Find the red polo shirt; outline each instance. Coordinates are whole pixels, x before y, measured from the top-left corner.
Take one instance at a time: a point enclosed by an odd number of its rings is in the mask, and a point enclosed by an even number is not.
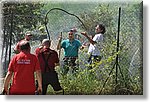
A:
[[[12,85],[10,89],[10,94],[34,94],[36,89],[35,86],[34,72],[38,70],[40,70],[40,68],[38,60],[36,56],[32,54],[28,53],[20,52],[20,53],[14,56],[11,61],[9,65],[8,71],[14,72],[13,80]]]
[[[59,60],[57,52],[54,50],[48,49],[50,48],[44,48],[46,49],[42,49],[42,51],[37,55],[40,63],[40,67],[42,72],[44,72],[45,70],[45,62],[43,58],[42,54],[43,52],[45,58],[46,60],[48,56],[50,53],[50,56],[48,60],[48,64],[49,68],[51,68],[53,71],[55,67],[55,63],[59,63]],[[50,71],[49,70],[47,67],[46,70],[46,71]]]

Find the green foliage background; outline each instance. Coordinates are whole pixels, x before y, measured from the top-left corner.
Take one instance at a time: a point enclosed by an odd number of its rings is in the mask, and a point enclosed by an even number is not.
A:
[[[45,6],[45,9],[50,9],[54,7],[58,7],[68,11],[75,14],[81,18],[87,29],[85,29],[82,27],[79,28],[81,31],[86,30],[89,34],[94,35],[94,28],[97,23],[103,23],[106,27],[106,32],[104,35],[104,48],[102,52],[103,58],[101,62],[93,64],[94,68],[90,71],[86,69],[87,64],[85,60],[87,60],[86,53],[87,49],[80,52],[79,56],[79,63],[82,64],[79,71],[77,75],[69,74],[65,77],[61,76],[60,71],[61,67],[57,70],[59,74],[61,84],[65,90],[65,94],[122,94],[143,94],[143,83],[142,74],[143,70],[142,59],[142,35],[143,37],[142,28],[143,17],[142,19],[143,6],[142,3],[137,4],[119,3],[112,3],[106,4],[108,3],[92,4],[76,4],[63,3],[59,4],[50,4]],[[116,52],[116,39],[118,31],[118,10],[120,6],[121,8],[120,42],[119,52]],[[49,28],[54,25],[54,28],[60,28],[63,32],[63,28],[56,26],[61,23],[59,22],[58,18],[64,16],[59,12],[57,16],[53,17],[49,16],[51,20],[50,23]],[[116,67],[116,62],[115,62],[117,53],[119,56],[119,64],[117,68]],[[57,29],[53,29],[52,31],[57,32]],[[116,75],[116,68],[118,71],[117,76]],[[68,28],[70,23],[66,23],[69,25],[66,25]],[[117,84],[116,81],[116,77],[117,77]],[[113,72],[110,74],[111,70]],[[107,83],[104,85],[105,81]],[[74,22],[75,20],[70,21]],[[52,90],[49,91],[52,92]]]
[[[76,3],[64,2],[58,3],[50,2],[46,3],[42,2],[43,3],[6,3],[3,8],[4,20],[3,18],[4,24],[4,47],[2,48],[7,48],[8,46],[10,35],[11,16],[9,15],[11,12],[10,8],[13,9],[14,18],[13,21],[13,43],[15,43],[24,36],[19,34],[28,30],[32,30],[34,35],[33,44],[33,52],[38,43],[34,40],[41,40],[44,38],[39,38],[43,35],[46,35],[46,31],[44,26],[45,20],[44,22],[45,15],[50,9],[55,8],[61,8],[65,10],[78,16],[83,22],[86,27],[86,30],[77,19],[70,16],[60,11],[55,11],[51,12],[48,16],[48,29],[51,33],[51,39],[53,40],[52,47],[56,47],[58,37],[60,32],[63,32],[63,38],[67,38],[67,31],[72,27],[76,25],[79,31],[87,31],[90,35],[94,35],[94,28],[97,23],[103,23],[106,28],[106,32],[104,35],[104,47],[102,53],[103,57],[101,61],[92,65],[94,68],[91,70],[87,70],[87,65],[86,61],[88,57],[86,51],[87,53],[87,48],[79,52],[79,59],[78,61],[80,70],[76,74],[68,73],[67,76],[62,76],[60,72],[62,67],[61,66],[56,69],[58,73],[61,85],[64,89],[66,95],[73,94],[84,94],[88,95],[90,94],[95,95],[99,94],[100,95],[128,94],[141,95],[143,94],[143,54],[142,56],[143,47],[142,43],[143,37],[143,4],[141,3],[94,3]],[[116,52],[116,41],[118,30],[118,10],[121,6],[120,33],[120,43],[119,52]],[[50,85],[47,94],[55,94],[55,93]],[[117,54],[119,57],[119,64],[118,68],[115,66]],[[2,49],[6,53],[1,55],[4,56],[6,60],[7,50]],[[118,69],[117,78],[116,78],[116,69]],[[83,41],[87,40],[81,36]],[[61,53],[61,58],[63,57],[63,53]],[[113,72],[110,74],[111,70]]]

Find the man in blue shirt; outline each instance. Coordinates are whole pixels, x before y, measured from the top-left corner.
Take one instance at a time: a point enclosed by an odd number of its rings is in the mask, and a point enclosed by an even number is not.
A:
[[[69,70],[69,67],[71,67],[74,73],[74,71],[78,68],[74,67],[76,66],[76,60],[78,57],[78,53],[79,49],[81,46],[81,42],[78,40],[74,38],[75,33],[76,31],[75,29],[71,29],[68,33],[68,39],[61,41],[62,37],[63,36],[60,36],[59,41],[57,46],[57,50],[60,50],[62,47],[64,50],[64,56],[63,60],[64,62],[62,74],[67,74]]]

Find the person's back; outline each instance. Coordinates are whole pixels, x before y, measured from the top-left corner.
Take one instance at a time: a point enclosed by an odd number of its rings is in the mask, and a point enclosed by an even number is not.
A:
[[[41,87],[41,83],[40,68],[38,60],[36,56],[30,53],[30,46],[29,42],[25,41],[23,41],[21,42],[20,43],[21,52],[20,53],[15,55],[12,59],[10,63],[8,68],[8,72],[6,76],[4,86],[5,90],[9,89],[8,88],[8,84],[11,78],[11,77],[13,73],[13,78],[12,85],[10,87],[9,94],[14,95],[34,95],[36,90],[35,84],[34,73],[35,71],[36,73],[40,88],[40,92],[42,90]]]
[[[35,90],[35,85],[34,74],[35,70],[38,70],[34,68],[36,67],[34,66],[38,66],[37,65],[36,61],[37,62],[36,56],[29,53],[20,52],[20,53],[15,56],[14,57],[10,64],[9,71],[13,71],[14,73],[13,82],[10,90],[10,94],[34,94]]]
[[[62,89],[60,85],[57,72],[55,70],[55,65],[56,67],[59,63],[59,60],[57,52],[55,50],[51,50],[50,47],[51,42],[50,41],[49,39],[44,39],[42,42],[42,47],[43,45],[42,50],[41,48],[39,52],[38,50],[37,56],[39,60],[40,64],[40,66],[42,73],[42,89],[43,89],[42,93],[44,96],[47,92],[47,89],[49,84],[53,87],[54,91],[61,91]]]
[[[46,60],[48,64],[47,68],[48,67],[51,69],[46,69],[46,71],[53,70],[54,72],[55,68],[54,70],[55,66],[55,63],[59,63],[58,55],[56,51],[54,50],[49,49],[51,48],[45,48],[41,49],[40,53],[38,53],[38,57],[40,64],[41,71],[44,72],[46,64],[45,66],[45,61]],[[44,61],[43,56],[45,59]]]

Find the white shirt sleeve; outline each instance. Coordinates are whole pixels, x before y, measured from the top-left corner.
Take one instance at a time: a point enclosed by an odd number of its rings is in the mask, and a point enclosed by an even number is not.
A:
[[[93,41],[96,41],[96,44],[93,46],[98,47],[102,48],[103,42],[103,35],[102,34],[98,34],[94,36]]]

